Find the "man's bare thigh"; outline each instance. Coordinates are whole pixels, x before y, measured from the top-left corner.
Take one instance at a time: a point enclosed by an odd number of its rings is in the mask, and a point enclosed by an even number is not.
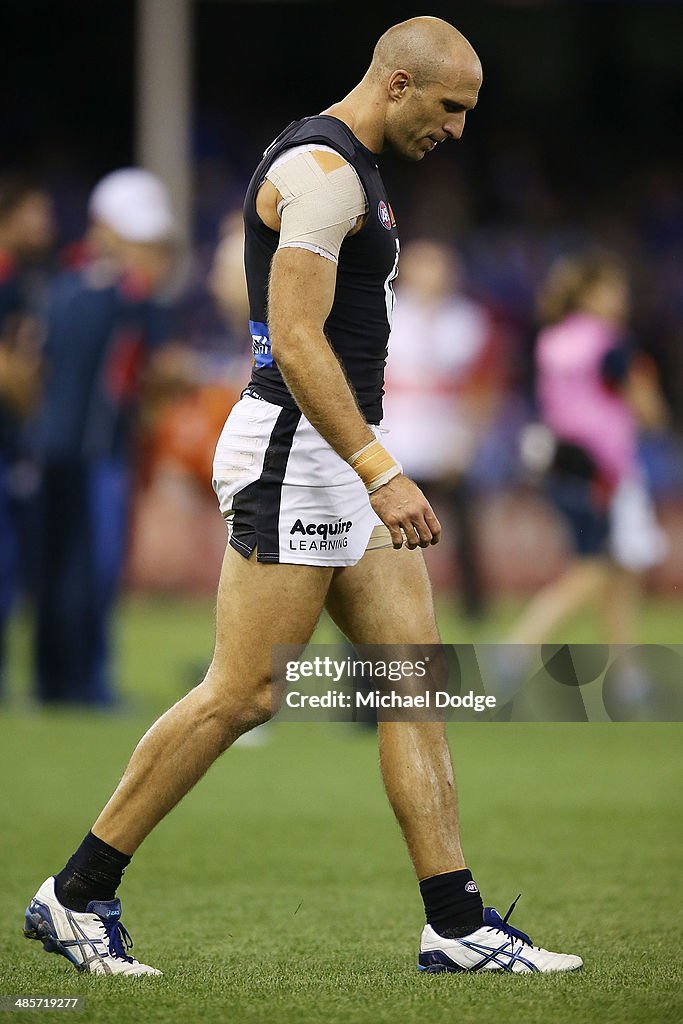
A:
[[[406,548],[399,550],[389,548],[367,552],[355,566],[336,569],[327,595],[326,608],[339,627],[351,641],[357,643],[423,644],[440,643],[435,617],[431,587],[421,549],[410,551]]]
[[[305,644],[310,638],[320,615],[334,569],[326,567],[258,563],[255,552],[247,560],[228,545],[224,558],[218,590],[216,620],[216,645],[213,666],[227,682],[238,683],[241,679],[248,686],[250,680],[260,681],[270,673],[272,646],[278,644]]]

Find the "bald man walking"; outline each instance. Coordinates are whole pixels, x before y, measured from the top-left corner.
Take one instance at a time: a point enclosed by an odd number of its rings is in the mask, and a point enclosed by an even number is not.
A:
[[[416,18],[390,28],[380,39],[365,77],[345,98],[320,114],[291,124],[267,150],[250,183],[245,200],[246,265],[254,356],[252,379],[228,419],[215,452],[214,485],[230,533],[218,591],[215,653],[205,679],[161,718],[141,740],[116,791],[67,865],[44,883],[27,909],[25,934],[93,973],[156,974],[129,955],[116,892],[126,865],[146,836],[240,735],[271,717],[276,700],[271,672],[271,645],[307,643],[324,606],[353,644],[439,644],[439,636],[421,548],[439,541],[440,525],[427,500],[379,441],[382,387],[399,253],[396,225],[377,164],[377,155],[387,148],[417,162],[444,141],[461,137],[467,113],[475,106],[482,79],[480,60],[466,39],[450,25],[435,18]],[[379,728],[380,763],[387,795],[403,833],[424,900],[427,922],[422,935],[418,966],[427,973],[491,970],[520,973],[574,970],[581,958],[542,950],[483,903],[462,851],[453,770],[442,723],[381,722]]]

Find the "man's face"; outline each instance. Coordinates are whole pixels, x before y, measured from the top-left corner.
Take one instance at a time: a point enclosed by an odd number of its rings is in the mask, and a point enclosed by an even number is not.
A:
[[[21,201],[6,218],[5,227],[15,252],[23,259],[41,258],[54,244],[55,228],[53,205],[49,195],[40,191],[26,193]]]
[[[481,66],[473,54],[469,59],[453,62],[441,72],[441,78],[418,88],[410,76],[406,82],[400,77],[404,72],[395,72],[389,85],[391,99],[385,125],[385,140],[388,146],[409,160],[420,160],[438,144],[449,139],[459,139],[463,133],[466,113],[475,107],[482,81]]]

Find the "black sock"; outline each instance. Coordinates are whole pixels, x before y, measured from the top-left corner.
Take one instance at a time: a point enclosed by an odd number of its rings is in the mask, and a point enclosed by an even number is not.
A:
[[[419,882],[419,886],[424,903],[427,922],[439,935],[448,938],[457,938],[468,934],[482,926],[483,920],[483,903],[478,889],[470,871],[465,869],[432,876]]]
[[[55,877],[55,893],[60,903],[69,909],[78,912],[85,912],[88,903],[94,900],[103,901],[113,900],[125,869],[131,861],[131,857],[120,852],[89,832],[63,869]]]

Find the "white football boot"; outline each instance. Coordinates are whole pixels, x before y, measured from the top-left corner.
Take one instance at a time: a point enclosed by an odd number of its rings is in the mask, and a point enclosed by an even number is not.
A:
[[[514,973],[557,972],[578,970],[584,965],[582,959],[575,955],[555,953],[534,945],[529,936],[511,926],[507,922],[517,901],[516,899],[503,919],[494,908],[484,908],[483,926],[471,933],[459,938],[443,938],[427,924],[422,933],[418,965],[418,970],[429,973],[494,971]]]
[[[149,975],[162,975],[160,971],[141,963],[126,953],[133,945],[129,934],[120,921],[121,907],[119,899],[108,901],[91,901],[84,913],[72,911],[62,905],[55,896],[54,877],[49,877],[39,889],[26,910],[24,932],[25,938],[41,940],[45,951],[60,954],[70,961],[79,971],[105,975],[120,974],[132,976]]]

